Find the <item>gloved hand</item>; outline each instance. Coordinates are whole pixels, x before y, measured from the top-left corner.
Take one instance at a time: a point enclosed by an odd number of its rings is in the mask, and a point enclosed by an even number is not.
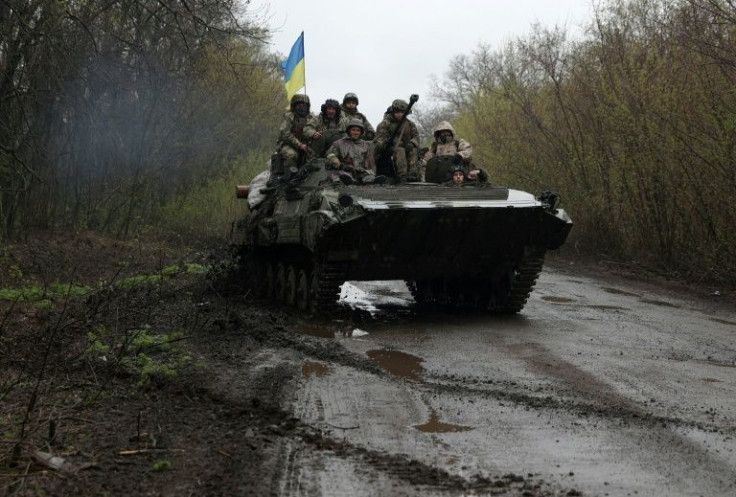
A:
[[[336,156],[332,155],[327,158],[326,164],[326,168],[329,169],[339,169],[340,167],[340,162],[339,160]]]

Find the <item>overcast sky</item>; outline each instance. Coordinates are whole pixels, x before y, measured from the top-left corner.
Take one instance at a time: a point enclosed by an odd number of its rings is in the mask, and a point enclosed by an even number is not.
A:
[[[305,32],[306,89],[312,103],[312,110],[317,112],[326,98],[334,98],[340,101],[346,92],[358,93],[360,101],[359,108],[375,127],[394,98],[408,99],[410,94],[419,93],[418,107],[434,104],[430,92],[431,75],[442,78],[454,56],[471,53],[480,43],[488,44],[493,49],[501,48],[506,42],[529,33],[532,24],[537,23],[550,27],[558,24],[575,32],[592,18],[592,0],[351,0],[252,0],[248,10],[273,30],[272,48],[286,57],[300,33]]]

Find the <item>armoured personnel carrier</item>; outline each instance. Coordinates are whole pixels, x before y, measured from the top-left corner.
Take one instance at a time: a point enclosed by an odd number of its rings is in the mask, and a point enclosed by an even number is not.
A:
[[[564,210],[556,208],[557,196],[548,192],[539,196],[482,182],[471,182],[459,187],[448,183],[451,165],[437,160],[427,165],[427,182],[395,185],[344,185],[319,161],[308,164],[287,182],[268,189],[267,199],[234,225],[232,241],[247,261],[255,291],[262,297],[276,300],[315,313],[329,312],[337,306],[341,286],[346,280],[405,280],[417,304],[470,308],[499,313],[515,313],[522,310],[542,269],[545,252],[563,245],[573,223]]]

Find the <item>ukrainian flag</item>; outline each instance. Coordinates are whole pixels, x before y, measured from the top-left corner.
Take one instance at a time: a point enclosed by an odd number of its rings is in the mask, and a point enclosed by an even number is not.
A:
[[[300,89],[305,86],[305,71],[304,48],[304,33],[303,31],[292,47],[288,58],[286,62],[282,63],[282,67],[285,71],[284,76],[287,98],[290,102],[292,96]]]

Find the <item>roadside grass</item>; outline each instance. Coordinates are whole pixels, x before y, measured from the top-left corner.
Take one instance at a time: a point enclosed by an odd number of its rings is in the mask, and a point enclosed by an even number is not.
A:
[[[140,274],[88,286],[57,282],[46,286],[28,284],[21,286],[27,276],[19,279],[17,288],[7,287],[0,289],[0,370],[0,472],[16,472],[17,468],[30,464],[35,450],[67,451],[79,435],[77,426],[64,419],[82,419],[100,403],[120,396],[145,396],[170,384],[173,379],[193,373],[198,364],[187,343],[188,338],[206,326],[208,318],[199,302],[207,286],[206,277],[209,266],[188,262],[161,264],[161,268],[151,273]],[[156,471],[167,471],[171,467],[162,460]]]
[[[205,273],[209,270],[207,266],[193,263],[184,263],[166,266],[157,273],[153,274],[144,274],[131,276],[111,283],[101,282],[97,288],[66,283],[59,283],[53,284],[46,288],[34,285],[21,288],[0,288],[0,301],[36,302],[38,307],[48,306],[59,299],[85,297],[100,289],[107,288],[131,289],[143,286],[149,286],[160,285],[166,278],[173,278],[182,274],[198,274]]]
[[[214,177],[175,196],[160,208],[156,214],[156,231],[175,234],[177,238],[185,238],[189,240],[219,239],[229,231],[232,221],[243,215],[245,205],[244,201],[235,197],[235,185],[249,183],[254,177],[265,169],[270,151],[259,150],[233,160],[221,175]]]

